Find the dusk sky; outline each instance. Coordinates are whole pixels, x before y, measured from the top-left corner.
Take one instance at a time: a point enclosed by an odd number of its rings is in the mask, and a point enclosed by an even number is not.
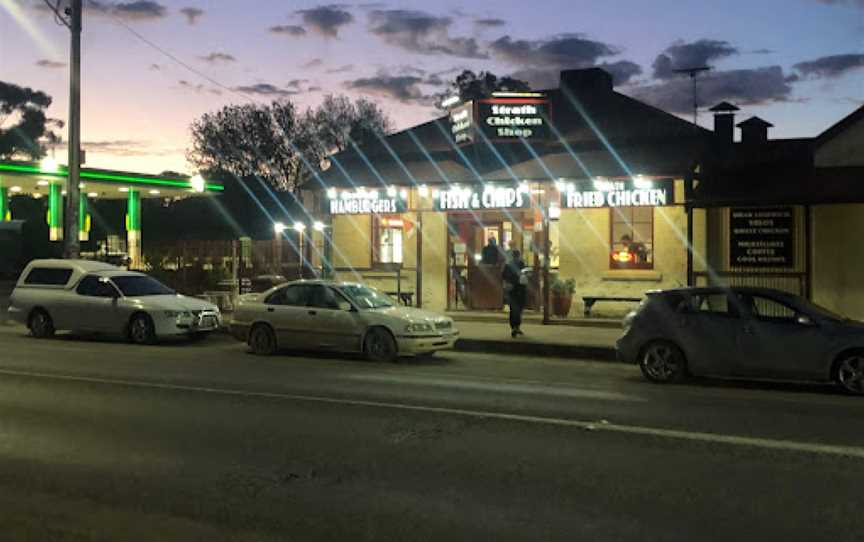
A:
[[[707,108],[724,99],[741,106],[740,120],[755,114],[773,123],[772,137],[813,137],[864,103],[864,0],[728,0],[721,2],[669,0],[614,0],[601,2],[583,0],[401,1],[330,5],[307,1],[262,0],[86,1],[83,44],[82,135],[88,166],[156,173],[166,170],[190,172],[185,156],[190,123],[203,113],[252,98],[260,100],[289,99],[303,107],[316,105],[327,92],[368,97],[379,102],[401,129],[436,117],[430,98],[462,69],[490,70],[499,75],[517,74],[539,88],[555,87],[560,69],[605,65],[616,76],[616,90],[689,117],[690,83],[671,69],[706,64],[714,68],[702,82],[702,104]],[[55,98],[48,115],[66,120],[68,87],[68,30],[55,22],[40,0],[0,0],[0,80],[45,91]],[[133,31],[213,80],[204,79],[141,40]],[[711,127],[710,114],[702,113],[701,124]],[[58,162],[65,163],[65,149],[57,149]]]

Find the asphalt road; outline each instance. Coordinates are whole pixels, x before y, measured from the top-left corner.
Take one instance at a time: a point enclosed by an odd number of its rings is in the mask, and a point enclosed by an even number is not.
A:
[[[374,364],[348,357],[289,354],[260,359],[223,336],[192,344],[136,347],[113,341],[61,337],[47,342],[27,338],[21,328],[0,327],[0,538],[11,540],[746,540],[863,540],[864,528],[864,398],[847,397],[823,387],[704,382],[662,387],[644,382],[635,368],[624,365],[453,353],[395,364]]]

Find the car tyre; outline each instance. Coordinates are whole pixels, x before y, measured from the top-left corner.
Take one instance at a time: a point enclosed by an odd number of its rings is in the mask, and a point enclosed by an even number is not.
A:
[[[32,336],[39,339],[50,338],[55,334],[55,330],[52,318],[50,316],[45,310],[37,309],[31,315],[28,322],[28,327]]]
[[[683,352],[675,345],[667,341],[653,341],[642,349],[639,359],[639,366],[644,376],[650,381],[657,383],[670,383],[682,380],[686,374],[686,361]]]
[[[369,330],[364,341],[364,354],[368,360],[376,362],[394,362],[398,361],[398,352],[395,340],[390,332],[383,328],[377,327]]]
[[[156,341],[155,326],[150,316],[144,313],[140,313],[133,316],[130,321],[128,335],[131,342],[141,345],[153,345]]]
[[[837,359],[834,370],[834,378],[838,385],[847,393],[858,395],[864,395],[864,352],[859,351],[845,353]]]
[[[254,354],[263,356],[275,354],[277,348],[277,343],[275,335],[269,326],[262,324],[257,324],[250,330],[248,343]]]

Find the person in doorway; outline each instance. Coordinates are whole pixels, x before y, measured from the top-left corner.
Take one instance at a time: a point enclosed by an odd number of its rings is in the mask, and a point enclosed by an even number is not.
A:
[[[621,243],[625,248],[627,252],[631,255],[632,259],[630,263],[638,264],[647,262],[647,249],[643,243],[636,241],[628,234],[624,234],[621,239]]]
[[[490,237],[486,246],[481,250],[481,263],[487,265],[493,265],[498,264],[500,251],[498,246],[497,241],[494,237]]]
[[[522,271],[525,267],[525,264],[521,257],[521,253],[517,250],[512,250],[512,261],[505,265],[502,276],[506,298],[510,307],[509,316],[509,321],[511,329],[511,337],[516,337],[523,334],[521,329],[522,315],[527,299],[527,278]]]

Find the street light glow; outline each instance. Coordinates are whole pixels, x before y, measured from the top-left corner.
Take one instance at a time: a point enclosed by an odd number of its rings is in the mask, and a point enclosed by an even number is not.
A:
[[[196,192],[201,193],[205,191],[206,187],[206,182],[200,174],[195,174],[190,180],[190,184],[195,191]]]
[[[286,226],[284,223],[280,222],[275,222],[273,226],[274,226],[274,230],[276,234],[281,234],[286,230]]]
[[[304,223],[300,222],[296,222],[293,224],[293,228],[296,232],[301,233],[306,230],[306,226]]]
[[[315,221],[313,224],[313,228],[314,230],[319,232],[323,232],[325,228],[325,224],[321,221]]]

